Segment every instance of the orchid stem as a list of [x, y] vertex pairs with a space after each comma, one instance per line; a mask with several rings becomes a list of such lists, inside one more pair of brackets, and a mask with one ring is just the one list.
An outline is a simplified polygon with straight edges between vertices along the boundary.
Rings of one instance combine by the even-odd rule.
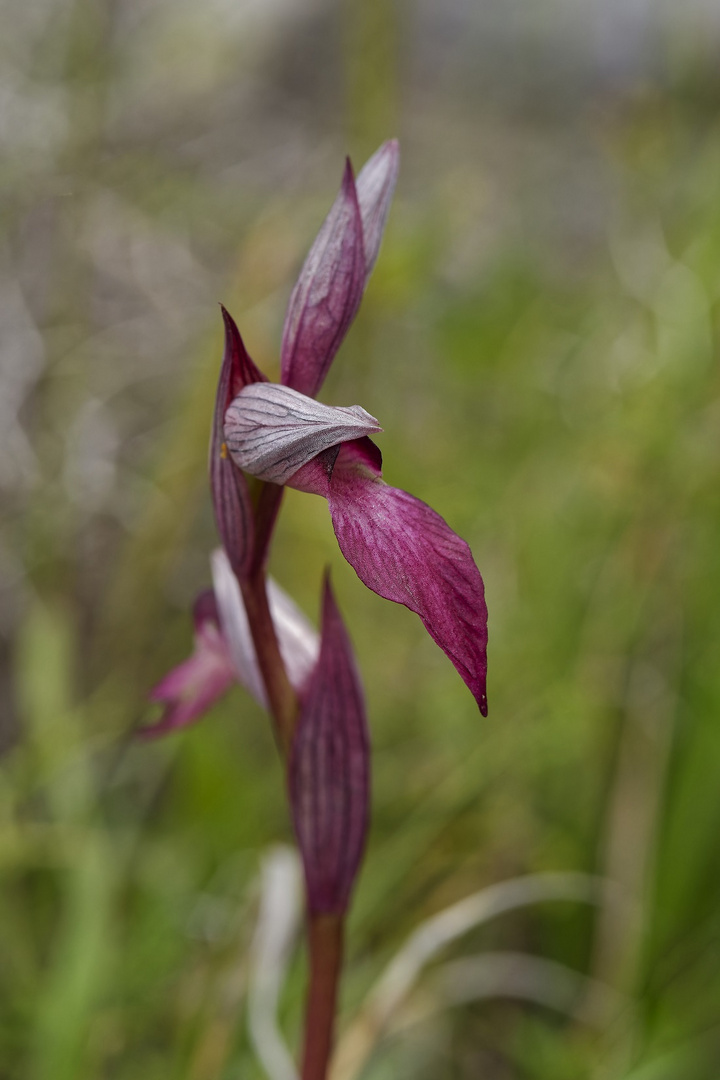
[[280, 651], [275, 628], [269, 606], [266, 582], [266, 566], [270, 542], [282, 499], [284, 488], [271, 483], [263, 483], [260, 487], [255, 509], [255, 540], [253, 556], [248, 577], [240, 581], [247, 615], [259, 666], [275, 726], [276, 736], [282, 756], [286, 761], [289, 756], [298, 708], [297, 697], [288, 677]]
[[298, 706], [296, 695], [290, 682], [281, 656], [267, 596], [265, 572], [261, 569], [242, 582], [242, 592], [259, 666], [267, 694], [269, 706], [275, 722], [277, 740], [283, 757], [287, 759], [291, 746]]
[[[274, 720], [277, 740], [284, 760], [289, 760], [298, 710], [297, 696], [289, 680], [280, 651], [276, 632], [269, 606], [266, 583], [266, 568], [269, 546], [283, 494], [283, 487], [266, 482], [260, 489], [255, 508], [255, 548], [249, 574], [240, 584], [259, 666]], [[332, 1046], [339, 979], [342, 962], [344, 919], [342, 914], [310, 915], [308, 925], [309, 975], [302, 1071], [302, 1080], [326, 1080]]]
[[284, 493], [284, 487], [267, 482], [262, 484], [260, 490], [255, 510], [255, 536], [253, 557], [250, 571], [251, 575], [264, 571], [267, 561], [269, 547], [271, 538]]
[[339, 979], [342, 962], [344, 922], [342, 914], [310, 915], [308, 926], [308, 940], [310, 979], [305, 1022], [305, 1036], [301, 1080], [326, 1080], [332, 1047]]

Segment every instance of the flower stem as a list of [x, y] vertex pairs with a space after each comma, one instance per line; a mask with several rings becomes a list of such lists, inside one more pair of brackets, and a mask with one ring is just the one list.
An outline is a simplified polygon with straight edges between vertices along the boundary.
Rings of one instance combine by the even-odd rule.
[[251, 565], [251, 575], [264, 571], [267, 561], [270, 542], [284, 492], [284, 487], [268, 482], [263, 482], [260, 489], [255, 509], [255, 536], [253, 557]]
[[305, 1022], [305, 1038], [301, 1076], [302, 1080], [326, 1080], [332, 1046], [339, 977], [342, 963], [344, 920], [341, 914], [310, 915], [308, 926], [308, 940], [310, 979]]
[[246, 611], [258, 662], [275, 728], [278, 745], [284, 759], [288, 759], [298, 708], [297, 697], [288, 677], [280, 651], [275, 628], [269, 608], [266, 583], [266, 566], [271, 538], [284, 491], [282, 486], [261, 482], [255, 492], [255, 536], [254, 549], [248, 577], [240, 581]]
[[257, 658], [267, 695], [270, 709], [274, 719], [277, 740], [284, 759], [289, 754], [296, 718], [298, 705], [295, 692], [288, 678], [280, 651], [268, 601], [264, 571], [260, 569], [242, 583], [242, 592]]

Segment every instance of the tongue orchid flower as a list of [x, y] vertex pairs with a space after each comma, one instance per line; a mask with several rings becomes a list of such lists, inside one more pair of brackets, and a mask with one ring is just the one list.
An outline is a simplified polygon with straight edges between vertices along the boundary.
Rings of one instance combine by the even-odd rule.
[[314, 400], [356, 311], [377, 255], [399, 165], [397, 143], [385, 143], [355, 179], [348, 161], [339, 194], [310, 251], [291, 296], [281, 345], [281, 384], [268, 383], [249, 358], [234, 321], [225, 310], [226, 345], [218, 392], [211, 456], [211, 478], [218, 525], [236, 573], [241, 577], [253, 560], [252, 506], [244, 473], [272, 485], [286, 485], [327, 498], [333, 525], [342, 553], [364, 583], [378, 595], [404, 605], [419, 615], [430, 635], [447, 654], [473, 694], [483, 715], [487, 713], [486, 680], [487, 613], [482, 580], [467, 544], [424, 502], [383, 482], [380, 451], [369, 437], [381, 430], [377, 421], [359, 406], [331, 407]]

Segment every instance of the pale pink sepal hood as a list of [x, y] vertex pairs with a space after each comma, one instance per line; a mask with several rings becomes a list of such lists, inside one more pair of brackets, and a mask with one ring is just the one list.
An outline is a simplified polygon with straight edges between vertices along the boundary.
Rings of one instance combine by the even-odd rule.
[[300, 696], [301, 706], [289, 761], [289, 786], [293, 820], [304, 867], [310, 914], [341, 913], [346, 909], [365, 846], [369, 810], [370, 755], [364, 696], [350, 641], [337, 607], [328, 580], [324, 588], [320, 655], [307, 686]]
[[227, 448], [236, 465], [260, 479], [282, 485], [299, 469], [318, 454], [334, 445], [381, 431], [378, 421], [359, 406], [343, 407], [327, 406], [288, 387], [270, 383], [256, 383], [243, 389], [226, 411], [224, 429]]
[[338, 451], [319, 456], [290, 479], [289, 485], [327, 497], [334, 529], [342, 553], [366, 586], [382, 597], [403, 604], [419, 615], [433, 640], [446, 653], [473, 694], [482, 714], [487, 715], [487, 611], [482, 580], [469, 547], [430, 506], [406, 492], [389, 486], [381, 478], [381, 454], [369, 438], [343, 444]]

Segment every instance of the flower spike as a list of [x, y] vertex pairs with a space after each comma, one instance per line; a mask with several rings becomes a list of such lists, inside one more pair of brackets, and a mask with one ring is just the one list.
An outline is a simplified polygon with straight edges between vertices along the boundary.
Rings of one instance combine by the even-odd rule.
[[300, 468], [319, 453], [339, 443], [380, 431], [377, 421], [359, 406], [344, 408], [326, 406], [288, 387], [268, 383], [256, 384], [244, 388], [226, 412], [224, 429], [227, 448], [236, 464], [260, 479], [282, 485]]
[[289, 766], [290, 798], [295, 828], [304, 866], [310, 914], [342, 913], [346, 908], [364, 850], [368, 823], [369, 781], [369, 741], [363, 692], [349, 639], [326, 577], [324, 590], [321, 645], [319, 659], [303, 695]]
[[224, 440], [223, 426], [225, 413], [232, 400], [243, 387], [265, 378], [250, 359], [235, 323], [227, 311], [222, 308], [225, 331], [225, 348], [217, 390], [211, 437], [209, 466], [211, 491], [216, 522], [221, 540], [231, 562], [234, 572], [241, 578], [247, 573], [252, 556], [254, 528], [249, 492], [245, 478], [228, 455]]
[[341, 189], [311, 248], [290, 298], [284, 329], [281, 350], [282, 383], [312, 397], [317, 394], [333, 359], [359, 307], [365, 283], [365, 259], [362, 224], [352, 167], [347, 159]]

